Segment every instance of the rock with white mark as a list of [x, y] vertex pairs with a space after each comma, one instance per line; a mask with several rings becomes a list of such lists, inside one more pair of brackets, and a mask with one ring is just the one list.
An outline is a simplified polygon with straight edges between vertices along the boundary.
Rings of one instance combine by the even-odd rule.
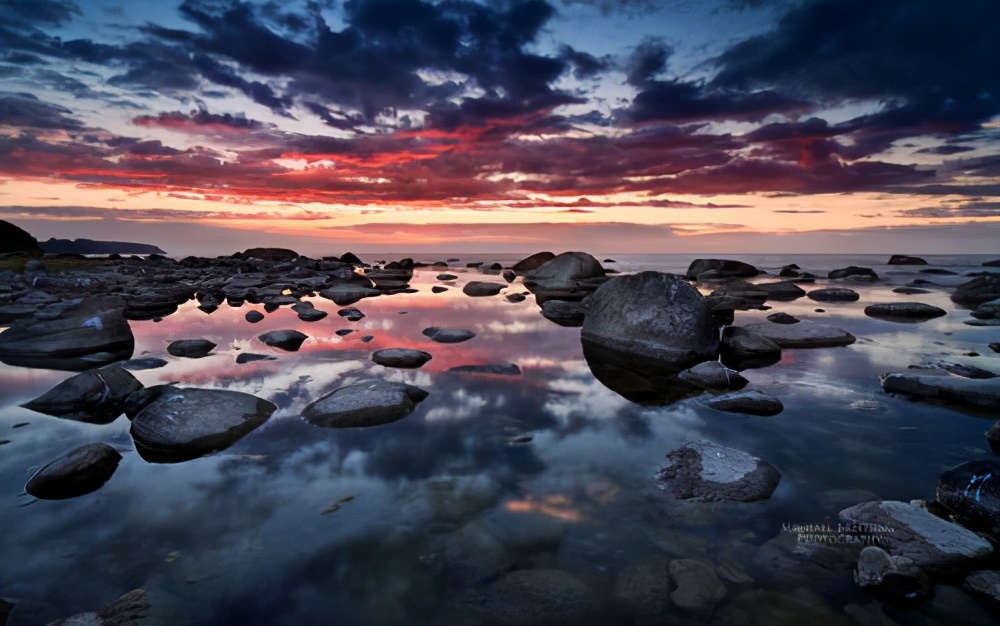
[[769, 498], [780, 481], [780, 472], [770, 464], [745, 452], [726, 447], [707, 441], [700, 441], [686, 444], [666, 455], [672, 464], [660, 470], [656, 477], [657, 484], [679, 499], [693, 499], [704, 502], [725, 501], [752, 502]]

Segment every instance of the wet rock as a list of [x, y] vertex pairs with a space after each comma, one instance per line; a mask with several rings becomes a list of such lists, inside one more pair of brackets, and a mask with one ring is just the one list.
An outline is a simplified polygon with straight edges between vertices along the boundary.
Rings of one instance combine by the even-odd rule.
[[517, 273], [510, 269], [501, 271], [501, 275], [508, 283], [512, 283], [517, 277]]
[[743, 391], [724, 394], [710, 399], [705, 403], [709, 407], [719, 411], [741, 413], [764, 416], [773, 416], [783, 411], [783, 406], [780, 400], [758, 391]]
[[614, 597], [617, 602], [630, 610], [639, 624], [654, 624], [662, 622], [670, 597], [671, 586], [668, 559], [654, 557], [632, 562], [628, 564], [619, 571], [615, 580]]
[[58, 417], [91, 423], [106, 424], [112, 422], [123, 412], [126, 399], [132, 393], [142, 388], [142, 384], [128, 372], [118, 365], [111, 365], [77, 374], [63, 381], [41, 396], [21, 406], [31, 410]]
[[141, 589], [136, 589], [124, 594], [98, 611], [82, 613], [49, 624], [49, 626], [126, 626], [137, 623], [147, 615], [151, 607], [145, 591]]
[[929, 290], [918, 287], [901, 286], [893, 289], [893, 293], [908, 295], [914, 295], [931, 293]]
[[252, 248], [242, 252], [242, 257], [247, 258], [253, 258], [275, 262], [290, 261], [300, 257], [297, 253], [290, 249], [276, 248]]
[[306, 307], [301, 307], [297, 312], [299, 319], [306, 322], [315, 322], [327, 317], [328, 313], [324, 311], [315, 308], [315, 307], [311, 305]]
[[478, 598], [475, 609], [485, 624], [500, 626], [574, 626], [594, 620], [600, 609], [599, 599], [587, 585], [574, 576], [562, 570], [530, 569], [511, 572], [485, 589]]
[[851, 345], [857, 338], [845, 331], [826, 325], [812, 322], [808, 320], [803, 320], [793, 325], [774, 324], [769, 322], [750, 324], [743, 327], [746, 331], [763, 336], [775, 342], [782, 348], [800, 348], [823, 347]]
[[711, 608], [725, 597], [727, 590], [725, 586], [718, 578], [712, 566], [703, 562], [692, 559], [676, 559], [669, 562], [669, 573], [677, 588], [670, 594], [670, 598], [676, 606], [687, 610], [700, 611]]
[[522, 302], [526, 299], [526, 295], [522, 293], [516, 293], [512, 294], [507, 294], [505, 297], [506, 300], [511, 303], [517, 303]]
[[265, 422], [276, 408], [275, 404], [249, 394], [226, 390], [202, 389], [165, 386], [158, 395], [135, 415], [130, 429], [137, 451], [146, 461], [168, 463], [189, 460], [226, 448]]
[[719, 322], [712, 314], [706, 301], [696, 289], [675, 275], [651, 271], [611, 278], [590, 296], [581, 335], [584, 341], [627, 355], [632, 355], [670, 365], [679, 369], [713, 358], [719, 345]]
[[848, 288], [823, 288], [810, 291], [807, 293], [807, 297], [815, 301], [826, 302], [842, 302], [855, 301], [859, 300], [860, 296], [856, 291]]
[[728, 297], [747, 301], [751, 303], [760, 304], [767, 300], [768, 294], [766, 291], [747, 281], [740, 280], [725, 283], [716, 288], [710, 296], [717, 301], [721, 297]]
[[769, 498], [780, 481], [780, 472], [770, 464], [744, 452], [706, 441], [690, 442], [666, 455], [672, 464], [659, 471], [655, 479], [659, 487], [670, 492], [678, 499], [695, 499], [702, 502], [725, 501], [752, 502]]
[[198, 358], [206, 357], [217, 344], [211, 341], [204, 339], [188, 339], [184, 340], [177, 340], [170, 343], [167, 348], [167, 352], [172, 355], [177, 357]]
[[990, 448], [994, 454], [1000, 455], [1000, 419], [986, 432], [986, 437]]
[[1000, 319], [1000, 299], [995, 300], [991, 300], [980, 305], [973, 311], [969, 314], [975, 318], [985, 320], [991, 320]]
[[891, 320], [916, 321], [927, 320], [947, 315], [946, 311], [938, 307], [916, 302], [907, 302], [903, 303], [879, 303], [866, 306], [863, 313], [870, 317]]
[[47, 464], [37, 471], [26, 484], [25, 491], [36, 498], [51, 500], [73, 498], [93, 492], [109, 480], [115, 471], [122, 457], [113, 447], [102, 443], [93, 443], [77, 447]]
[[335, 285], [319, 291], [319, 295], [332, 301], [339, 306], [346, 306], [354, 303], [364, 298], [374, 297], [382, 295], [383, 291], [368, 286], [348, 284]]
[[581, 303], [562, 300], [547, 300], [542, 304], [541, 311], [542, 316], [562, 326], [573, 327], [577, 327], [582, 326], [585, 318], [585, 308]]
[[452, 281], [457, 279], [459, 277], [456, 275], [447, 273], [443, 273], [436, 276], [436, 280], [447, 281]]
[[959, 521], [969, 528], [984, 531], [1000, 541], [1000, 460], [980, 460], [966, 462], [949, 468], [939, 475], [936, 492], [937, 501], [951, 511]]
[[828, 273], [828, 278], [832, 279], [845, 278], [855, 276], [867, 277], [873, 279], [878, 279], [878, 276], [876, 272], [870, 268], [855, 266], [847, 266], [849, 267], [833, 270]]
[[471, 281], [463, 287], [463, 293], [468, 296], [473, 297], [480, 297], [493, 296], [498, 294], [508, 286], [504, 283], [498, 283], [479, 281]]
[[794, 324], [799, 322], [799, 319], [789, 314], [780, 312], [768, 315], [766, 319], [772, 323], [783, 324]]
[[275, 347], [287, 351], [297, 351], [301, 345], [309, 336], [297, 330], [284, 329], [286, 330], [280, 330], [270, 331], [259, 336], [258, 339], [268, 346]]
[[951, 572], [968, 568], [992, 555], [993, 549], [988, 542], [971, 531], [935, 516], [923, 508], [907, 503], [896, 501], [877, 501], [859, 504], [839, 512], [840, 519], [857, 525], [858, 533], [877, 535], [880, 541], [879, 545], [891, 555], [904, 557], [914, 562], [919, 567], [930, 572]]
[[448, 287], [438, 286], [436, 285], [431, 287], [431, 291], [436, 294], [441, 293], [448, 291]]
[[981, 570], [970, 574], [966, 577], [963, 583], [963, 589], [975, 596], [985, 601], [995, 610], [1000, 608], [1000, 571]]
[[900, 373], [882, 375], [881, 384], [884, 391], [906, 395], [921, 399], [944, 400], [965, 406], [990, 408], [1000, 406], [1000, 378], [980, 379], [972, 379], [949, 376], [920, 375]]
[[370, 335], [366, 335], [361, 337], [361, 341], [367, 343], [373, 340], [375, 336]]
[[302, 413], [303, 418], [314, 425], [333, 428], [367, 427], [385, 424], [397, 421], [409, 415], [420, 401], [427, 397], [428, 393], [420, 388], [402, 383], [377, 380], [341, 387], [307, 406]]
[[688, 280], [695, 280], [709, 272], [712, 278], [745, 278], [757, 276], [760, 272], [753, 266], [740, 261], [724, 259], [696, 259], [690, 264], [684, 277]]
[[772, 300], [785, 301], [793, 300], [806, 295], [806, 291], [791, 281], [778, 281], [780, 282], [759, 283], [754, 286], [758, 289], [767, 294], [767, 298]]
[[498, 577], [511, 568], [511, 559], [502, 543], [481, 524], [473, 522], [453, 533], [445, 540], [444, 557], [447, 570], [452, 579], [462, 586], [472, 586]]
[[866, 546], [860, 553], [854, 577], [856, 583], [875, 597], [893, 606], [904, 608], [910, 608], [927, 600], [931, 594], [930, 582], [926, 574], [910, 559], [900, 556], [893, 556], [878, 546]]
[[453, 372], [479, 374], [518, 376], [522, 374], [521, 369], [515, 364], [510, 363], [506, 364], [492, 364], [470, 365], [463, 365], [452, 367], [448, 371]]
[[1000, 298], [1000, 274], [996, 275], [978, 277], [966, 283], [959, 285], [949, 298], [953, 301], [958, 304], [970, 306], [977, 306], [990, 301]]
[[430, 327], [422, 331], [423, 335], [438, 343], [460, 343], [474, 338], [477, 335], [472, 331], [467, 329], [451, 328]]
[[108, 364], [131, 357], [134, 347], [134, 337], [124, 314], [125, 302], [120, 297], [106, 296], [61, 303], [42, 310], [35, 317], [15, 320], [0, 335], [0, 361], [12, 365], [78, 371]]
[[770, 590], [757, 590], [744, 592], [723, 607], [717, 612], [713, 621], [713, 626], [798, 626], [802, 625], [819, 626], [852, 626], [851, 620], [835, 611], [814, 593], [804, 588], [800, 588], [790, 593], [782, 593]]
[[742, 327], [729, 326], [724, 329], [720, 352], [725, 363], [734, 367], [743, 368], [758, 365], [770, 365], [781, 359], [781, 347], [774, 341], [757, 333], [751, 332]]
[[412, 349], [396, 348], [389, 348], [385, 349], [377, 350], [372, 354], [372, 361], [382, 366], [401, 368], [419, 368], [431, 359], [432, 355], [426, 352]]
[[257, 323], [261, 321], [265, 318], [264, 314], [263, 314], [256, 310], [251, 310], [246, 313], [245, 318], [247, 322], [253, 323]]
[[678, 379], [705, 389], [715, 391], [738, 390], [744, 388], [748, 383], [747, 379], [737, 372], [728, 368], [718, 361], [705, 361], [678, 374]]
[[897, 255], [893, 254], [887, 262], [888, 265], [927, 265], [927, 261], [920, 257], [904, 255]]
[[349, 308], [344, 308], [337, 311], [338, 315], [352, 322], [357, 322], [364, 318], [365, 314], [357, 308], [351, 307]]
[[516, 272], [522, 273], [536, 269], [545, 263], [555, 258], [555, 254], [551, 252], [547, 251], [536, 253], [517, 262], [512, 268]]
[[268, 361], [277, 360], [277, 357], [270, 355], [251, 353], [242, 353], [236, 356], [235, 362], [238, 364], [243, 364], [257, 361], [268, 360]]
[[748, 571], [759, 586], [791, 591], [803, 585], [803, 581], [809, 581], [809, 588], [823, 597], [830, 598], [842, 598], [854, 592], [856, 588], [849, 575], [844, 575], [855, 565], [857, 550], [845, 549], [844, 545], [810, 540], [811, 529], [800, 531], [794, 527], [788, 531], [784, 530], [758, 547], [754, 552], [748, 565]]
[[118, 363], [117, 365], [127, 370], [137, 371], [144, 370], [155, 369], [168, 365], [167, 361], [161, 358], [153, 357], [146, 357], [144, 358], [132, 359]]

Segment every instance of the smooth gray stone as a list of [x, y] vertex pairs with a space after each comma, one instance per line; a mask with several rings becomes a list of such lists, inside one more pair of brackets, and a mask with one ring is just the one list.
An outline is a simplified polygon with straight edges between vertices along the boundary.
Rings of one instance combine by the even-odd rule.
[[440, 343], [460, 343], [471, 339], [476, 336], [475, 332], [467, 329], [451, 328], [430, 327], [423, 330], [422, 334], [434, 341]]
[[921, 375], [902, 373], [885, 374], [881, 379], [881, 385], [884, 391], [906, 395], [921, 399], [944, 400], [965, 406], [987, 408], [1000, 406], [1000, 378], [974, 379], [950, 376]]
[[776, 324], [768, 322], [749, 324], [742, 327], [746, 331], [763, 336], [773, 341], [782, 348], [801, 348], [843, 346], [853, 344], [857, 339], [849, 333], [834, 327], [805, 320], [801, 320], [798, 324]]
[[206, 357], [217, 344], [211, 341], [204, 339], [185, 339], [171, 342], [167, 348], [167, 352], [172, 355], [177, 357], [198, 358]]
[[744, 452], [706, 441], [690, 442], [670, 452], [667, 457], [672, 463], [657, 474], [657, 482], [661, 489], [669, 491], [678, 499], [693, 499], [704, 502], [719, 501], [751, 502], [769, 498], [780, 481], [780, 472], [770, 464]]
[[420, 388], [402, 383], [376, 380], [342, 387], [328, 394], [307, 406], [302, 413], [303, 418], [314, 425], [333, 428], [369, 427], [398, 421], [410, 414], [418, 403], [427, 397], [428, 393]]
[[389, 348], [377, 350], [372, 354], [372, 360], [377, 364], [389, 367], [406, 368], [419, 368], [431, 359], [432, 355], [426, 352], [412, 349], [396, 348]]
[[42, 467], [30, 478], [25, 487], [25, 491], [36, 498], [49, 500], [74, 498], [97, 490], [113, 475], [122, 457], [115, 448], [103, 443], [93, 443], [77, 447]]

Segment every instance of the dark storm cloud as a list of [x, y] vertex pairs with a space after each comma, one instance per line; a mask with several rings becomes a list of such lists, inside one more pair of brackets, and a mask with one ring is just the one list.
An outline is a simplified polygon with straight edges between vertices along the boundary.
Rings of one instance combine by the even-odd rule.
[[673, 54], [673, 49], [661, 39], [653, 38], [647, 38], [634, 49], [625, 64], [626, 82], [638, 87], [646, 86], [656, 74], [663, 72], [666, 68], [667, 59]]
[[567, 44], [560, 47], [560, 57], [573, 66], [573, 75], [579, 79], [585, 79], [593, 77], [609, 69], [612, 65], [612, 60], [607, 57], [599, 58], [585, 52], [575, 49]]
[[67, 0], [3, 0], [0, 4], [0, 23], [16, 26], [59, 26], [71, 20], [75, 16], [79, 15], [80, 11], [76, 4]]
[[204, 108], [186, 113], [177, 111], [173, 112], [164, 112], [154, 116], [146, 115], [133, 118], [133, 123], [140, 126], [173, 128], [198, 127], [222, 127], [240, 130], [258, 130], [271, 127], [270, 125], [238, 115], [228, 114], [212, 114]]
[[815, 106], [804, 101], [791, 98], [774, 91], [751, 92], [707, 90], [703, 84], [678, 81], [649, 81], [646, 89], [636, 95], [627, 114], [636, 122], [663, 121], [679, 123], [707, 120], [759, 121], [773, 114], [780, 113], [788, 114], [809, 112]]
[[42, 101], [30, 94], [0, 94], [0, 125], [22, 128], [52, 130], [79, 130], [83, 128], [83, 124], [71, 116], [71, 111], [63, 107]]

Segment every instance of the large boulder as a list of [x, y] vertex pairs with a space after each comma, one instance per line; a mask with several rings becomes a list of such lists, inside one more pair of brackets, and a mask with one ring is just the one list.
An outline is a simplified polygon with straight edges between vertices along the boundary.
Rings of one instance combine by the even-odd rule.
[[762, 335], [738, 326], [729, 326], [724, 329], [720, 352], [725, 364], [740, 369], [756, 366], [765, 366], [773, 364], [781, 359], [781, 346], [774, 341]]
[[689, 266], [684, 278], [694, 280], [706, 274], [711, 278], [747, 278], [756, 276], [760, 273], [756, 267], [740, 261], [724, 259], [695, 259]]
[[805, 320], [801, 320], [798, 324], [779, 324], [768, 322], [749, 324], [743, 327], [748, 332], [763, 336], [773, 341], [782, 348], [799, 348], [843, 346], [852, 344], [857, 340], [852, 334], [834, 327]]
[[656, 480], [661, 489], [669, 491], [678, 499], [694, 499], [705, 502], [716, 501], [752, 502], [769, 498], [780, 481], [780, 474], [774, 466], [747, 453], [706, 441], [700, 441], [687, 444], [670, 452], [667, 457], [672, 463], [657, 474]]
[[257, 338], [267, 345], [287, 351], [297, 351], [303, 342], [308, 339], [308, 335], [293, 329], [284, 329], [266, 332]]
[[112, 365], [101, 368], [85, 371], [61, 382], [44, 394], [22, 405], [23, 407], [52, 416], [91, 423], [105, 424], [115, 420], [124, 410], [124, 404], [129, 394], [142, 389], [142, 385], [135, 377], [118, 365]]
[[847, 266], [849, 267], [833, 270], [828, 273], [828, 278], [832, 279], [845, 278], [855, 276], [873, 279], [878, 279], [877, 273], [871, 268], [855, 266]]
[[512, 269], [516, 272], [522, 273], [536, 269], [547, 262], [555, 258], [556, 255], [551, 252], [545, 251], [530, 255], [514, 264]]
[[947, 469], [939, 475], [936, 492], [937, 501], [946, 507], [969, 528], [986, 531], [1000, 541], [1000, 460], [992, 459], [966, 462]]
[[265, 422], [277, 407], [273, 403], [249, 394], [226, 390], [187, 388], [166, 386], [157, 390], [151, 401], [135, 415], [130, 429], [137, 451], [146, 461], [166, 463], [189, 460], [226, 448]]
[[977, 277], [970, 281], [959, 285], [950, 297], [953, 302], [964, 305], [973, 306], [977, 306], [995, 299], [1000, 298], [1000, 274], [994, 274], [995, 275], [981, 276]]
[[417, 403], [427, 397], [428, 393], [422, 389], [405, 383], [376, 380], [342, 387], [324, 396], [306, 407], [302, 413], [303, 418], [314, 425], [335, 428], [365, 427], [386, 424], [402, 419], [413, 411]]
[[122, 457], [116, 449], [104, 443], [93, 443], [77, 447], [42, 467], [30, 478], [25, 487], [27, 493], [39, 499], [67, 499], [91, 493], [103, 485], [114, 473]]
[[106, 296], [61, 303], [43, 309], [33, 317], [15, 320], [8, 329], [0, 333], [0, 361], [12, 365], [78, 371], [100, 366], [130, 358], [134, 350], [135, 340], [124, 313], [125, 303], [120, 297]]
[[887, 262], [888, 265], [926, 265], [928, 264], [926, 260], [920, 257], [904, 255], [899, 255], [893, 254]]
[[542, 304], [549, 299], [580, 300], [603, 283], [606, 277], [604, 269], [596, 258], [584, 252], [567, 252], [559, 255], [535, 269], [525, 273], [524, 284], [536, 297], [536, 302]]
[[1000, 378], [974, 379], [953, 376], [923, 375], [904, 373], [885, 374], [881, 379], [881, 385], [884, 391], [906, 395], [921, 399], [944, 400], [969, 407], [994, 408], [1000, 406]]
[[13, 224], [4, 220], [0, 220], [0, 254], [9, 253], [22, 252], [32, 256], [41, 256], [43, 252], [39, 245], [38, 241], [28, 232]]
[[918, 302], [895, 302], [893, 303], [877, 303], [866, 306], [864, 312], [866, 316], [894, 321], [909, 321], [913, 322], [927, 320], [947, 315], [946, 311], [938, 307]]
[[618, 352], [682, 369], [715, 356], [719, 343], [719, 322], [712, 314], [706, 301], [696, 289], [676, 275], [648, 271], [632, 275], [617, 276], [609, 280], [592, 294], [588, 301], [588, 311], [581, 331], [582, 340]]

